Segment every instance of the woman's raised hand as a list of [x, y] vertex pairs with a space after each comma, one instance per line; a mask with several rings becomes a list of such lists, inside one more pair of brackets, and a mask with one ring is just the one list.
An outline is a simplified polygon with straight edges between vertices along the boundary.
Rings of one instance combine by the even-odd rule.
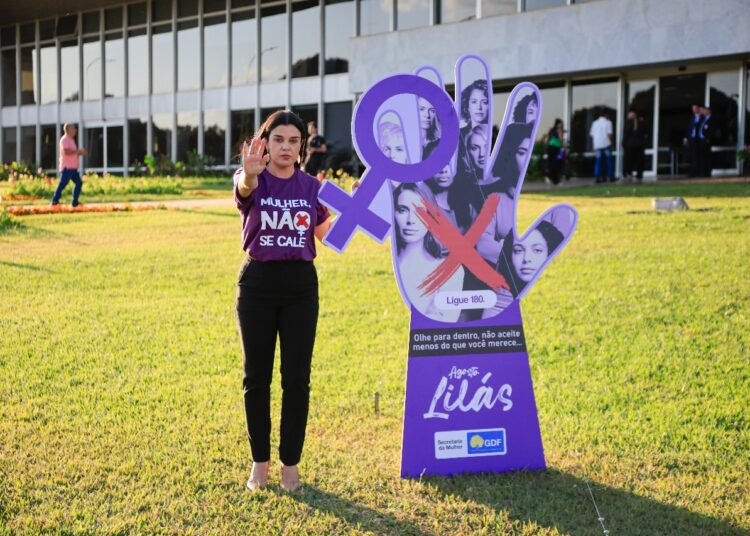
[[249, 145], [247, 141], [243, 142], [242, 151], [242, 162], [244, 174], [248, 177], [257, 177], [264, 169], [270, 158], [269, 155], [265, 154], [266, 140], [254, 136]]

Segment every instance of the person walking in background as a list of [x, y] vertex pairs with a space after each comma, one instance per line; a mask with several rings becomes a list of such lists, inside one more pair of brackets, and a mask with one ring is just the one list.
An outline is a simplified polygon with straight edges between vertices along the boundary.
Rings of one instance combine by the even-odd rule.
[[711, 154], [712, 137], [714, 133], [714, 125], [711, 121], [711, 107], [705, 106], [701, 108], [701, 120], [697, 130], [698, 175], [702, 177], [710, 177], [712, 172], [712, 152]]
[[77, 147], [75, 140], [77, 129], [76, 125], [66, 123], [63, 127], [64, 134], [61, 138], [59, 144], [59, 160], [60, 180], [51, 202], [52, 207], [58, 205], [63, 191], [71, 180], [74, 182], [72, 206], [76, 207], [80, 204], [79, 199], [82, 188], [82, 180], [78, 171], [78, 157], [88, 155], [87, 149]]
[[643, 124], [642, 118], [638, 117], [635, 111], [631, 110], [628, 113], [624, 127], [622, 144], [624, 151], [624, 175], [630, 177], [634, 177], [639, 181], [643, 179], [644, 157], [644, 150], [646, 146], [646, 131]]
[[564, 124], [562, 120], [557, 118], [553, 126], [549, 131], [547, 136], [545, 173], [550, 181], [556, 185], [560, 183], [560, 175], [565, 157], [564, 140]]
[[315, 120], [307, 123], [308, 135], [308, 142], [304, 167], [305, 172], [315, 177], [324, 167], [327, 148], [325, 138], [319, 134]]
[[606, 182], [608, 178], [611, 183], [615, 181], [613, 169], [612, 149], [613, 135], [613, 126], [607, 111], [603, 110], [597, 120], [592, 123], [590, 130], [590, 135], [593, 141], [593, 147], [596, 153], [594, 169], [594, 173], [597, 183]]
[[692, 119], [686, 136], [683, 140], [683, 145], [687, 148], [689, 164], [689, 177], [697, 177], [700, 173], [700, 152], [698, 131], [703, 118], [700, 105], [694, 104], [692, 107]]

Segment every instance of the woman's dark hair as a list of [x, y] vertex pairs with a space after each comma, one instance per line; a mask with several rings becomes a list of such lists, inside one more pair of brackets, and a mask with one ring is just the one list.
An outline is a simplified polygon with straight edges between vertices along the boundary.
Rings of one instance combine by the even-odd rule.
[[[437, 206], [437, 203], [430, 189], [423, 183], [402, 183], [393, 190], [393, 197], [394, 215], [397, 208], [398, 200], [402, 192], [406, 191], [410, 191], [414, 192], [433, 206]], [[426, 252], [431, 256], [435, 258], [440, 258], [441, 254], [441, 248], [429, 230], [423, 239], [423, 246]], [[395, 234], [397, 249], [397, 254], [401, 254], [406, 245], [397, 229]]]
[[[474, 90], [481, 90], [489, 101], [488, 87], [486, 79], [478, 79], [473, 82], [462, 90], [461, 95], [461, 115], [463, 120], [470, 124], [471, 124], [471, 120], [468, 109], [469, 101]], [[488, 123], [488, 113], [483, 123]]]
[[524, 96], [516, 105], [513, 111], [513, 123], [526, 123], [526, 115], [529, 104], [533, 101], [538, 105], [537, 96], [535, 93], [531, 93], [531, 94]]
[[510, 195], [511, 190], [517, 186], [520, 178], [520, 171], [516, 159], [516, 153], [520, 145], [524, 139], [531, 138], [533, 127], [533, 123], [512, 123], [507, 126], [499, 149], [498, 154], [493, 166], [493, 176], [500, 178], [501, 182], [500, 192]]
[[[452, 184], [448, 189], [448, 204], [456, 219], [456, 222], [463, 233], [467, 231], [474, 219], [471, 209], [471, 205], [461, 187], [461, 180], [456, 173]], [[438, 146], [438, 141], [427, 144], [423, 149], [423, 160], [427, 159]], [[424, 181], [434, 194], [434, 186], [435, 180], [432, 178]]]
[[295, 127], [299, 130], [301, 137], [301, 141], [299, 161], [295, 162], [295, 166], [299, 167], [300, 161], [304, 160], [306, 151], [307, 131], [301, 118], [296, 114], [289, 110], [278, 110], [269, 115], [256, 133], [256, 137], [267, 140], [268, 141], [271, 132], [277, 127], [283, 125], [291, 125]]
[[[498, 262], [497, 270], [506, 280], [510, 288], [511, 293], [515, 298], [522, 292], [527, 283], [520, 278], [513, 267], [512, 259], [514, 244], [514, 232], [512, 229], [505, 238], [503, 244]], [[548, 258], [553, 254], [563, 241], [564, 237], [560, 231], [552, 224], [549, 221], [543, 220], [537, 226], [535, 230], [539, 231], [547, 244], [548, 252]]]

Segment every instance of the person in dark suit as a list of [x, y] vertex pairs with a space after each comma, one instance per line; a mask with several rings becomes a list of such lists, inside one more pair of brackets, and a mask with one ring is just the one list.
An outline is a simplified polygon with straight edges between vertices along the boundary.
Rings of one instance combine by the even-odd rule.
[[707, 106], [701, 107], [701, 115], [702, 119], [697, 130], [698, 150], [699, 172], [699, 176], [710, 177], [712, 172], [712, 151], [711, 153], [712, 138], [715, 133], [715, 126], [712, 120], [711, 108]]
[[692, 119], [686, 136], [683, 141], [683, 145], [687, 148], [689, 163], [689, 177], [695, 177], [699, 176], [700, 170], [700, 159], [698, 133], [699, 127], [702, 120], [701, 109], [701, 105], [695, 104], [692, 107]]
[[643, 119], [638, 117], [635, 111], [632, 110], [628, 112], [627, 119], [624, 125], [623, 137], [624, 161], [624, 174], [628, 177], [635, 177], [639, 181], [643, 179], [644, 157], [644, 150], [646, 146], [646, 130], [643, 123]]

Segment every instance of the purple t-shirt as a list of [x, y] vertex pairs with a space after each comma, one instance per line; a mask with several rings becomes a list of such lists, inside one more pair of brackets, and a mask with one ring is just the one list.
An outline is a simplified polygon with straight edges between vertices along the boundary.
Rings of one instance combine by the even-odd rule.
[[321, 184], [318, 180], [296, 168], [289, 179], [282, 179], [273, 175], [266, 169], [258, 177], [258, 186], [247, 198], [241, 197], [238, 190], [238, 182], [243, 171], [239, 168], [234, 175], [234, 197], [242, 218], [243, 249], [253, 258], [262, 262], [295, 260], [312, 261], [316, 255], [314, 236], [314, 228], [329, 217], [328, 209], [317, 200]]

